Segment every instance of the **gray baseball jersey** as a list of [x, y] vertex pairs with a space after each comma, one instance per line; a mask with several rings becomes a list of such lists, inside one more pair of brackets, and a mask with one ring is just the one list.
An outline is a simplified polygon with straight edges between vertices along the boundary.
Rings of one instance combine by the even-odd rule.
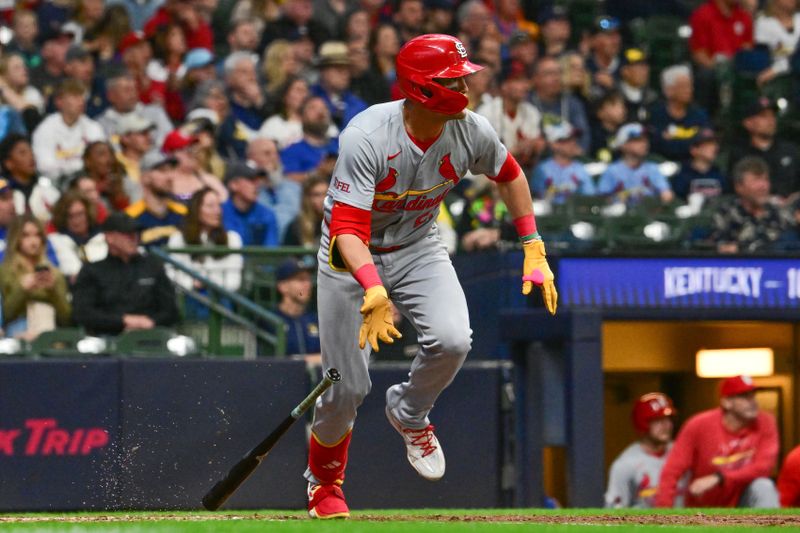
[[370, 107], [350, 121], [340, 138], [340, 152], [325, 205], [325, 217], [319, 254], [318, 307], [323, 366], [342, 370], [343, 382], [329, 390], [317, 401], [312, 429], [319, 441], [325, 444], [337, 443], [354, 424], [357, 409], [371, 387], [368, 369], [371, 350], [368, 343], [364, 349], [358, 348], [358, 334], [362, 319], [359, 311], [365, 292], [349, 272], [334, 267], [329, 260], [329, 226], [334, 202], [339, 202], [371, 212], [371, 247], [376, 268], [393, 302], [402, 314], [414, 324], [420, 348], [411, 366], [408, 381], [394, 385], [386, 391], [387, 408], [405, 427], [419, 429], [429, 425], [428, 415], [439, 395], [453, 379], [470, 350], [471, 336], [466, 299], [446, 251], [434, 226], [442, 199], [468, 171], [497, 177], [507, 160], [507, 151], [486, 119], [468, 111], [465, 118], [447, 122], [440, 137], [423, 152], [409, 137], [403, 122], [402, 100]]
[[660, 475], [672, 443], [668, 445], [666, 453], [658, 456], [646, 451], [639, 442], [635, 442], [626, 448], [613, 462], [610, 471], [607, 491], [605, 495], [605, 508], [649, 508], [653, 506], [653, 500], [657, 491]]
[[327, 251], [329, 244], [328, 227], [333, 203], [338, 202], [371, 211], [371, 245], [380, 248], [405, 246], [426, 236], [431, 230], [438, 215], [440, 205], [446, 195], [467, 172], [497, 176], [506, 160], [507, 152], [487, 119], [468, 110], [464, 119], [447, 122], [439, 138], [424, 152], [408, 137], [403, 121], [402, 100], [373, 106], [356, 116], [340, 136], [340, 151], [325, 204], [325, 221], [321, 246]]

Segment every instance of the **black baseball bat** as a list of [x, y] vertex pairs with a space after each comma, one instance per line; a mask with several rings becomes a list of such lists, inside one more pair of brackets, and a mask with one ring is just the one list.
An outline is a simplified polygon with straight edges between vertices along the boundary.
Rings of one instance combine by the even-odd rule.
[[338, 370], [331, 368], [325, 374], [320, 382], [308, 396], [293, 409], [289, 415], [262, 441], [251, 450], [238, 462], [232, 467], [225, 477], [215, 484], [202, 499], [203, 506], [208, 510], [213, 511], [222, 506], [225, 502], [252, 473], [296, 420], [301, 417], [316, 400], [321, 395], [333, 384], [341, 381], [341, 376]]

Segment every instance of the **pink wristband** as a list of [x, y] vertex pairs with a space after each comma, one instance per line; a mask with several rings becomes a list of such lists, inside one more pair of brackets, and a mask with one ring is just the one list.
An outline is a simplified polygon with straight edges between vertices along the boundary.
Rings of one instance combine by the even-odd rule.
[[519, 237], [524, 240], [534, 238], [533, 236], [537, 234], [536, 222], [533, 214], [529, 214], [514, 219], [513, 222], [516, 228]]
[[353, 273], [353, 277], [355, 278], [365, 291], [372, 287], [383, 284], [379, 276], [377, 269], [374, 264], [368, 263], [360, 267], [357, 271]]

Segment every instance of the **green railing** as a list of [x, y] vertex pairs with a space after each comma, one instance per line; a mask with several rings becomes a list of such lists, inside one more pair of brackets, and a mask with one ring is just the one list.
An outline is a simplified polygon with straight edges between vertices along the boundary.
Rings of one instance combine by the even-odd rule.
[[[259, 340], [272, 347], [271, 354], [277, 357], [286, 356], [286, 336], [283, 320], [277, 315], [258, 303], [238, 293], [227, 290], [190, 267], [173, 258], [170, 253], [217, 255], [226, 255], [231, 253], [231, 248], [219, 247], [192, 246], [178, 249], [152, 249], [151, 253], [161, 259], [175, 269], [185, 273], [203, 285], [208, 294], [203, 294], [198, 291], [176, 286], [180, 292], [200, 303], [209, 309], [207, 352], [211, 355], [221, 355], [225, 352], [222, 342], [223, 319], [227, 319], [250, 332]], [[272, 249], [250, 247], [234, 252], [249, 256], [276, 258], [280, 260], [299, 251], [308, 255], [309, 250], [302, 248]], [[274, 334], [263, 330], [257, 322], [267, 323], [275, 330]], [[230, 301], [240, 312], [233, 311], [224, 305], [223, 301]], [[241, 315], [241, 310], [252, 316], [252, 320]]]

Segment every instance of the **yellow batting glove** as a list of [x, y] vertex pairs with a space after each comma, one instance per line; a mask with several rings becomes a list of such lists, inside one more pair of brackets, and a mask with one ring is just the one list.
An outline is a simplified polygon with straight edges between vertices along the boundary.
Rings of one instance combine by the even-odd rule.
[[403, 336], [394, 326], [392, 318], [392, 310], [386, 289], [379, 284], [366, 290], [363, 304], [360, 311], [364, 319], [359, 332], [359, 347], [363, 350], [367, 341], [375, 352], [379, 351], [378, 339], [385, 343], [392, 344], [395, 338], [399, 339]]
[[538, 285], [541, 289], [545, 305], [548, 310], [553, 316], [556, 312], [558, 297], [554, 282], [554, 275], [547, 262], [544, 244], [542, 240], [538, 239], [529, 241], [523, 243], [524, 258], [523, 273], [523, 281], [522, 294], [529, 295], [534, 284]]

